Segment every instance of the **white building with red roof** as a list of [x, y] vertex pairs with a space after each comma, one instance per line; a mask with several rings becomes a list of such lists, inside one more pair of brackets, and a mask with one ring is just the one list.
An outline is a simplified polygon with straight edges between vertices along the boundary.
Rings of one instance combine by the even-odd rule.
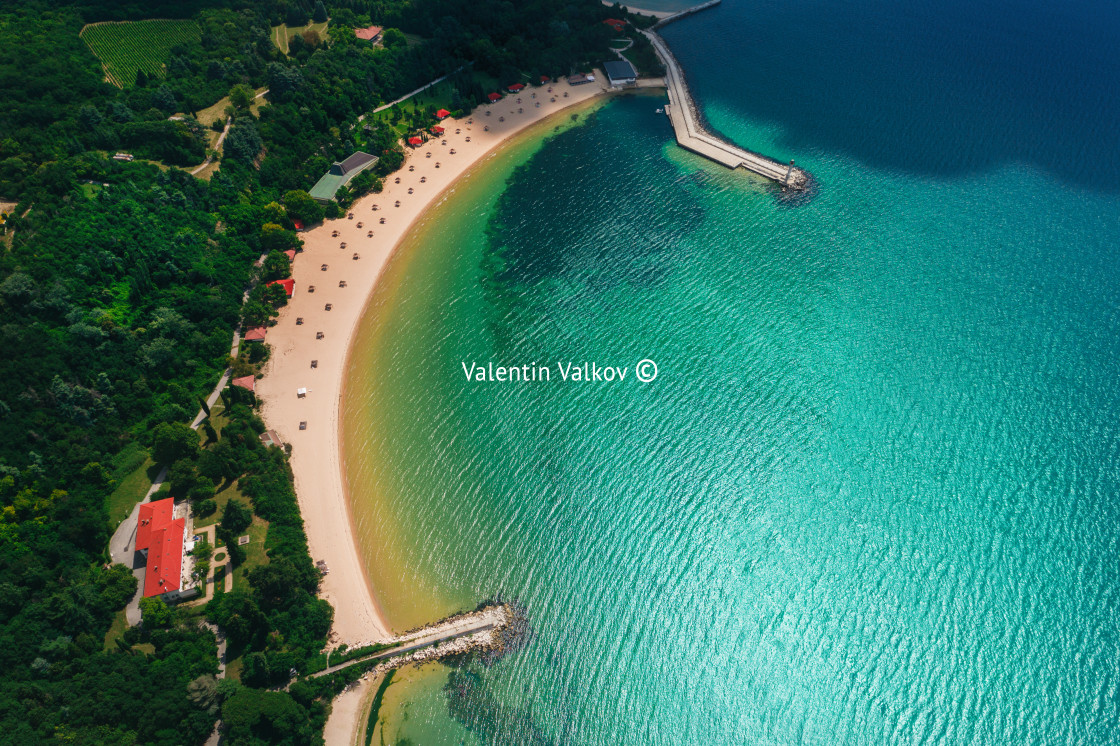
[[192, 597], [199, 594], [199, 589], [184, 582], [183, 575], [184, 556], [187, 552], [187, 517], [176, 518], [174, 499], [168, 498], [141, 504], [138, 517], [135, 550], [146, 558], [143, 597], [160, 597], [169, 602]]

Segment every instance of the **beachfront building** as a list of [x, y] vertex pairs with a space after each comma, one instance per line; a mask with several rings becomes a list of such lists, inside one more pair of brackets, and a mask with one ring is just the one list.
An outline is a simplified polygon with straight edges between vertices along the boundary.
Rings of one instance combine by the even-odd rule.
[[[135, 550], [146, 562], [143, 590], [143, 597], [159, 597], [169, 603], [197, 596], [200, 589], [188, 582], [184, 583], [184, 558], [189, 551], [187, 544], [189, 518], [186, 506], [179, 506], [178, 512], [173, 498], [140, 504], [136, 531]], [[176, 518], [176, 512], [183, 514]]]
[[421, 146], [424, 142], [423, 139], [418, 136], [412, 136], [407, 141], [408, 145], [414, 148]]
[[231, 384], [252, 392], [255, 391], [255, 381], [256, 379], [254, 375], [248, 375], [231, 379]]
[[594, 82], [595, 78], [593, 74], [577, 74], [570, 75], [567, 79], [568, 84], [572, 86]]
[[439, 109], [435, 114], [436, 119], [441, 121], [451, 115], [451, 112], [445, 109]]
[[338, 190], [345, 185], [361, 172], [376, 165], [379, 158], [370, 154], [358, 151], [341, 162], [335, 162], [328, 171], [312, 188], [309, 193], [312, 198], [321, 203], [327, 203], [333, 200]]
[[511, 93], [518, 93], [522, 91], [526, 86], [521, 83], [518, 83], [508, 86], [507, 90]]
[[[283, 287], [288, 298], [293, 297], [295, 282], [291, 277], [286, 279], [276, 280], [267, 283], [267, 286], [279, 285]], [[294, 250], [291, 255], [294, 259]]]
[[248, 342], [261, 341], [263, 342], [266, 339], [267, 331], [266, 327], [261, 326], [249, 328], [242, 337], [243, 340]]
[[637, 78], [637, 74], [632, 64], [626, 60], [607, 61], [604, 65], [604, 69], [611, 86], [618, 86], [631, 85], [635, 83]]
[[379, 40], [383, 30], [382, 27], [371, 25], [371, 26], [354, 30], [355, 36], [359, 39], [375, 43]]

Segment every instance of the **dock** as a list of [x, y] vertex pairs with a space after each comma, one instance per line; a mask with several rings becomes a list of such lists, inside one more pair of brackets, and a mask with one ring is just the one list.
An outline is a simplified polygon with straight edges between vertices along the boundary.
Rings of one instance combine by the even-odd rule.
[[655, 30], [674, 21], [720, 4], [722, 0], [710, 0], [704, 3], [662, 18], [651, 28], [642, 32], [650, 41], [666, 69], [665, 81], [669, 100], [665, 110], [674, 129], [676, 140], [681, 147], [731, 169], [742, 168], [776, 182], [785, 189], [804, 190], [809, 182], [809, 175], [792, 162], [786, 164], [739, 147], [707, 132], [688, 87], [681, 67], [664, 40]]
[[362, 665], [378, 674], [405, 664], [437, 659], [476, 650], [493, 650], [501, 647], [503, 633], [514, 623], [515, 613], [509, 606], [497, 604], [453, 617], [403, 635], [387, 646], [378, 646], [378, 650], [327, 667], [309, 675], [313, 677], [326, 676], [356, 665]]

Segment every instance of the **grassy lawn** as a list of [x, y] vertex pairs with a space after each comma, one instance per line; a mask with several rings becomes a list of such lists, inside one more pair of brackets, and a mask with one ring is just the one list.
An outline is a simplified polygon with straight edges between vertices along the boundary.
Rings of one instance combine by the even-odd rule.
[[236, 480], [233, 483], [221, 490], [215, 495], [214, 500], [218, 507], [214, 513], [205, 517], [195, 517], [194, 525], [197, 530], [211, 525], [215, 525], [219, 522], [226, 505], [231, 498], [236, 498], [248, 507], [251, 507], [250, 500], [241, 493]]
[[328, 21], [320, 23], [312, 23], [305, 26], [295, 27], [289, 27], [284, 24], [272, 28], [270, 36], [274, 45], [287, 55], [289, 52], [289, 41], [296, 35], [301, 35], [308, 30], [313, 30], [317, 32], [322, 40], [328, 39], [327, 32]]
[[240, 682], [240, 677], [243, 664], [243, 656], [240, 656], [228, 662], [226, 668], [226, 678], [235, 680]]
[[[388, 124], [395, 120], [398, 112], [413, 113], [418, 109], [430, 106], [436, 109], [443, 108], [451, 110], [452, 92], [454, 88], [454, 83], [448, 80], [431, 87], [391, 108], [368, 116], [366, 121], [370, 123]], [[473, 76], [476, 82], [487, 91], [499, 91], [496, 79], [475, 70]], [[399, 134], [403, 136], [410, 133], [403, 122], [395, 127]], [[433, 117], [429, 124], [434, 125], [438, 123]]]
[[246, 550], [246, 561], [234, 568], [233, 573], [233, 587], [238, 589], [245, 580], [245, 575], [248, 570], [267, 564], [269, 560], [266, 551], [266, 538], [269, 523], [254, 515], [253, 521], [247, 532], [251, 538], [249, 543], [242, 548]]
[[[230, 104], [229, 97], [224, 97], [212, 105], [197, 112], [197, 120], [208, 128], [216, 121], [225, 121], [226, 115], [225, 111]], [[263, 97], [255, 99], [250, 108], [252, 114], [257, 115], [261, 106], [268, 102]], [[216, 142], [219, 133], [212, 131], [211, 146]], [[255, 94], [261, 94], [267, 87], [255, 88]]]
[[116, 651], [117, 647], [116, 640], [120, 638], [128, 627], [125, 610], [121, 609], [114, 616], [110, 627], [105, 637], [104, 642], [103, 649], [107, 651]]
[[150, 458], [144, 448], [134, 441], [116, 457], [112, 476], [117, 482], [117, 486], [108, 499], [107, 509], [110, 526], [114, 528], [129, 515], [133, 508], [145, 496], [160, 468]]
[[201, 33], [198, 24], [192, 20], [155, 19], [132, 22], [106, 22], [87, 25], [79, 32], [80, 36], [102, 63], [108, 80], [119, 88], [130, 87], [135, 83], [137, 71], [141, 69], [150, 77], [163, 77], [165, 65], [172, 47], [185, 42], [198, 40]]

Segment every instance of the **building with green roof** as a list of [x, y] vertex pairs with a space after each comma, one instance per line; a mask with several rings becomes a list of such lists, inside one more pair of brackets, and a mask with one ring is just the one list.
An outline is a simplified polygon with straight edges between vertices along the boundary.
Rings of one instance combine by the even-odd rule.
[[326, 203], [333, 200], [338, 190], [360, 173], [378, 163], [378, 157], [359, 151], [340, 162], [335, 162], [328, 171], [314, 186], [309, 193], [312, 198], [322, 203]]

